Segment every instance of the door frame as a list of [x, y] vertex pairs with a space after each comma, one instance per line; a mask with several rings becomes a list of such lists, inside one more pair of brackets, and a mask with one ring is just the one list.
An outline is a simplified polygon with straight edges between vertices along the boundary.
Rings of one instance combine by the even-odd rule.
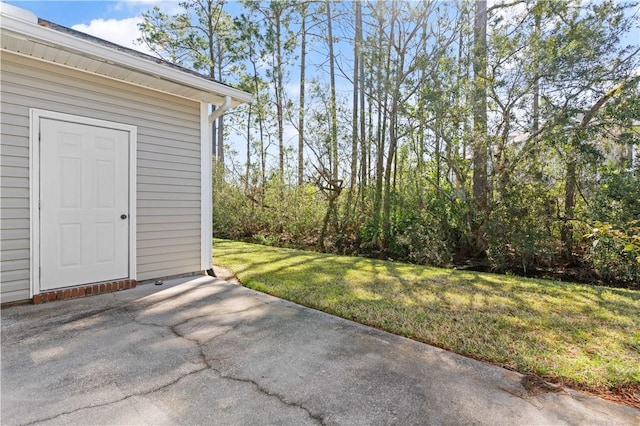
[[40, 294], [40, 267], [41, 263], [40, 254], [41, 231], [40, 224], [40, 119], [44, 118], [54, 120], [124, 131], [129, 132], [129, 153], [128, 157], [129, 179], [129, 248], [128, 271], [129, 279], [137, 279], [136, 260], [136, 227], [137, 217], [136, 212], [137, 190], [136, 180], [137, 163], [136, 159], [137, 145], [137, 127], [130, 125], [51, 111], [31, 108], [29, 112], [30, 127], [29, 140], [29, 146], [30, 160], [29, 164], [30, 214], [30, 297]]

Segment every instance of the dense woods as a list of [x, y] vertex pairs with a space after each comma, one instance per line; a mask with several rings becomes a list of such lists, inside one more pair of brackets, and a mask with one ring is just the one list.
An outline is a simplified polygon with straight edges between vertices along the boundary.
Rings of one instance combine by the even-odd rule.
[[214, 122], [214, 232], [216, 236], [415, 262], [640, 287], [640, 43], [638, 39], [639, 5], [613, 1], [584, 2], [563, 0], [527, 1], [253, 1], [231, 2], [192, 0], [180, 4], [184, 13], [169, 16], [156, 7], [145, 14], [141, 40], [159, 56], [251, 92], [255, 99]]

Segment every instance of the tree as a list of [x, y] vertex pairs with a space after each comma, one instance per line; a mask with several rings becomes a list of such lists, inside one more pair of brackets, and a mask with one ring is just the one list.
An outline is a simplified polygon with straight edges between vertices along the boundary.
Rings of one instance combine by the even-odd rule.
[[[358, 176], [358, 154], [360, 146], [359, 139], [364, 143], [364, 99], [363, 82], [361, 82], [362, 67], [361, 63], [362, 33], [362, 7], [361, 2], [353, 2], [354, 8], [355, 32], [353, 44], [353, 79], [352, 102], [352, 124], [351, 129], [352, 135], [351, 147], [350, 168], [349, 191], [347, 197], [347, 215], [351, 215], [356, 209], [356, 205], [353, 204], [354, 200], [354, 192], [356, 187]], [[365, 185], [366, 181], [363, 173], [361, 176], [361, 185]], [[364, 152], [361, 163], [366, 164], [366, 155]], [[367, 166], [362, 166], [363, 170]]]
[[301, 186], [304, 182], [304, 157], [305, 105], [306, 75], [307, 36], [307, 23], [309, 8], [308, 2], [301, 2], [299, 6], [301, 23], [300, 34], [300, 68], [299, 91], [298, 131], [298, 185]]
[[473, 192], [475, 204], [477, 211], [474, 229], [476, 250], [482, 252], [487, 249], [482, 225], [483, 217], [488, 209], [489, 188], [487, 175], [488, 161], [487, 101], [487, 5], [486, 0], [476, 0], [474, 20], [474, 41], [473, 64], [474, 80], [473, 103], [474, 130], [473, 135]]
[[571, 263], [574, 259], [574, 224], [576, 220], [576, 194], [579, 184], [579, 171], [581, 164], [599, 152], [598, 139], [610, 133], [616, 128], [623, 129], [629, 125], [628, 116], [620, 110], [608, 110], [604, 107], [611, 102], [634, 102], [638, 97], [638, 74], [640, 46], [635, 45], [625, 46], [621, 44], [621, 36], [631, 28], [635, 19], [624, 14], [626, 5], [611, 1], [584, 4], [549, 3], [549, 12], [554, 18], [554, 26], [545, 39], [544, 73], [542, 78], [547, 88], [541, 94], [546, 110], [546, 122], [556, 127], [546, 126], [545, 134], [561, 133], [569, 143], [555, 143], [564, 157], [565, 168], [564, 179], [564, 192], [561, 236], [564, 260]]
[[[158, 6], [147, 12], [143, 13], [143, 22], [139, 24], [141, 35], [137, 42], [144, 44], [153, 52], [160, 57], [168, 61], [194, 69], [220, 81], [224, 81], [231, 75], [233, 67], [233, 56], [226, 48], [230, 40], [236, 37], [231, 17], [223, 10], [224, 0], [188, 0], [180, 3], [182, 12], [172, 16], [162, 12]], [[214, 153], [223, 171], [224, 169], [224, 119], [221, 115], [214, 125], [212, 134]]]
[[[628, 162], [617, 160], [640, 144], [640, 134], [634, 126], [640, 116], [640, 49], [637, 42], [624, 47], [623, 40], [638, 20], [625, 5], [611, 0], [583, 3], [576, 0], [514, 1], [458, 0], [454, 2], [342, 2], [328, 0], [302, 3], [245, 1], [240, 7], [242, 16], [226, 46], [208, 42], [226, 55], [228, 64], [247, 72], [241, 86], [254, 92], [254, 103], [228, 117], [227, 132], [241, 129], [247, 153], [242, 178], [248, 213], [239, 215], [251, 222], [234, 234], [278, 233], [285, 239], [300, 232], [280, 206], [290, 206], [308, 196], [315, 213], [308, 243], [326, 250], [344, 250], [438, 264], [473, 261], [498, 271], [528, 272], [536, 268], [553, 270], [562, 265], [586, 265], [621, 280], [633, 276], [633, 266], [619, 251], [627, 247], [620, 233], [636, 210], [633, 197], [619, 194], [608, 185], [632, 188], [637, 179]], [[165, 44], [164, 57], [192, 67], [195, 62], [175, 41], [186, 38], [188, 16], [173, 20], [156, 13], [150, 24], [173, 25], [173, 36], [160, 32], [153, 36]], [[612, 225], [611, 246], [596, 248], [586, 237], [596, 222]], [[295, 106], [285, 91], [292, 64], [300, 65], [300, 96]], [[296, 161], [283, 136], [287, 120], [298, 130], [296, 168], [287, 165]], [[216, 76], [230, 68], [211, 60]], [[302, 181], [308, 176], [315, 184], [315, 192]], [[603, 267], [610, 259], [618, 268]], [[299, 184], [288, 189], [288, 179]], [[234, 186], [231, 172], [225, 179]], [[228, 211], [244, 209], [235, 204]], [[270, 205], [254, 211], [254, 205]], [[321, 55], [311, 54], [319, 46]]]
[[327, 24], [327, 41], [329, 56], [328, 54], [330, 81], [330, 120], [331, 126], [330, 139], [329, 143], [330, 147], [331, 177], [334, 181], [338, 179], [338, 135], [337, 121], [336, 98], [335, 64], [333, 28], [331, 9], [332, 0], [326, 0], [325, 5]]

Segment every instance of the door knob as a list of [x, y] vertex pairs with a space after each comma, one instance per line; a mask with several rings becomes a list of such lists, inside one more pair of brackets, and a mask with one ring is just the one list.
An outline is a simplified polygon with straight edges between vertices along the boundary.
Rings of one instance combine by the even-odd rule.
[[124, 220], [125, 219], [127, 218], [127, 215], [125, 214], [123, 214], [119, 217]]

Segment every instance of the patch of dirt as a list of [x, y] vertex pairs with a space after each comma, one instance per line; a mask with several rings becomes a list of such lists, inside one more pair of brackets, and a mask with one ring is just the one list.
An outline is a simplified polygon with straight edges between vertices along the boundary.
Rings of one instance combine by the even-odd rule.
[[236, 284], [241, 285], [240, 281], [238, 279], [235, 275], [230, 269], [219, 266], [214, 265], [213, 268], [216, 277], [225, 281]]
[[531, 374], [528, 374], [523, 376], [521, 380], [521, 384], [527, 392], [528, 396], [535, 396], [551, 392], [560, 392], [563, 390], [561, 385], [552, 384], [545, 381], [539, 377]]

